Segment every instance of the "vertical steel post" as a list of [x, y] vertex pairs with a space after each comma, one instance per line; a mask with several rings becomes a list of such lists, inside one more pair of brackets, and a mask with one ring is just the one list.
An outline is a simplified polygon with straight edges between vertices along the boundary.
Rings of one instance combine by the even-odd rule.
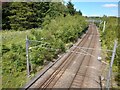
[[27, 35], [26, 38], [26, 53], [27, 65], [27, 75], [29, 78], [30, 72], [30, 68], [29, 65], [30, 67], [29, 62], [29, 50], [28, 52], [29, 48], [29, 41]]
[[104, 21], [103, 32], [105, 31], [105, 27], [106, 21]]
[[114, 59], [116, 52], [117, 45], [117, 41], [115, 40], [113, 51], [111, 60], [109, 69], [108, 73], [106, 86], [107, 90], [109, 90], [110, 86], [110, 81], [112, 72], [112, 68], [114, 60]]

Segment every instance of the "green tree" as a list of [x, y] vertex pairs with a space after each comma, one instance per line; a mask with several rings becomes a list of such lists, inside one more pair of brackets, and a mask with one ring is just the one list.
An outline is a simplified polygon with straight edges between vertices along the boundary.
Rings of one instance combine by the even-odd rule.
[[77, 14], [82, 16], [82, 12], [79, 10], [80, 11], [76, 11], [76, 15]]
[[2, 25], [3, 29], [8, 29], [19, 30], [23, 30], [28, 29], [41, 27], [43, 22], [44, 22], [44, 18], [47, 16], [51, 16], [49, 17], [54, 18], [57, 16], [63, 15], [65, 10], [67, 9], [64, 4], [63, 4], [60, 2], [55, 3], [53, 2], [7, 2], [9, 3], [5, 3], [2, 8], [3, 8], [2, 13], [3, 18], [2, 18], [3, 20]]
[[2, 3], [2, 27], [3, 31], [5, 29], [11, 29], [10, 22], [10, 21], [8, 17], [10, 14], [11, 16], [10, 10], [10, 6], [9, 8], [10, 4], [11, 3], [5, 2], [7, 3]]
[[74, 8], [74, 5], [69, 1], [67, 4], [68, 12], [72, 15], [74, 15], [76, 11]]

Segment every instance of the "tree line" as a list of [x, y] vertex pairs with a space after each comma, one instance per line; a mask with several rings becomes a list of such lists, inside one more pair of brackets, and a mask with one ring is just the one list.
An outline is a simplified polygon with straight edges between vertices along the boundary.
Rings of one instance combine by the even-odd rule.
[[20, 31], [33, 28], [41, 28], [43, 27], [42, 23], [45, 21], [46, 17], [49, 17], [49, 19], [52, 19], [58, 16], [62, 16], [64, 17], [69, 14], [74, 16], [76, 14], [82, 15], [82, 12], [80, 11], [76, 11], [76, 9], [75, 9], [73, 4], [70, 2], [67, 3], [67, 5], [65, 5], [61, 2], [5, 2], [2, 6], [2, 29], [5, 30], [20, 30]]

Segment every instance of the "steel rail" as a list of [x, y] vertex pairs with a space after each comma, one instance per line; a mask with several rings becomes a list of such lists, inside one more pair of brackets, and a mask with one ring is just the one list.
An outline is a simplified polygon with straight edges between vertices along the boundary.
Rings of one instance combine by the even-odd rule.
[[[37, 80], [41, 77], [52, 67], [63, 57], [61, 57], [57, 59], [54, 63], [48, 65], [48, 67], [47, 65], [45, 69], [40, 72], [37, 76], [24, 86], [25, 90], [29, 89]], [[79, 43], [77, 44], [80, 44], [84, 39], [87, 35], [83, 36], [83, 37]], [[71, 56], [71, 53], [67, 53], [69, 54], [65, 57], [67, 58], [70, 54]], [[69, 48], [74, 50], [75, 50], [75, 48], [73, 49], [73, 47]], [[88, 33], [87, 31], [86, 35]], [[31, 39], [30, 41], [32, 41]], [[38, 40], [38, 42], [39, 42], [39, 41]]]
[[[60, 79], [60, 77], [62, 77], [63, 73], [66, 71], [67, 68], [68, 68], [68, 66], [73, 62], [73, 59], [76, 57], [76, 54], [74, 54], [74, 56], [71, 58], [71, 60], [69, 61], [70, 63], [66, 67], [65, 70], [62, 70], [62, 73], [59, 74], [59, 79], [57, 75], [56, 83]], [[55, 81], [54, 84], [49, 87], [52, 88], [55, 85]], [[85, 41], [85, 43], [83, 45], [87, 42]], [[49, 84], [52, 84], [49, 82]], [[46, 87], [43, 87], [46, 88]], [[54, 81], [52, 80], [52, 81]], [[76, 51], [75, 52], [76, 52]], [[71, 61], [72, 60], [72, 61]], [[64, 68], [64, 67], [63, 67]], [[59, 73], [59, 72], [58, 72]], [[56, 76], [55, 76], [56, 77]], [[47, 85], [48, 86], [48, 85]], [[47, 88], [48, 88], [48, 87]]]
[[[85, 73], [85, 75], [80, 86], [82, 87], [85, 81], [86, 75], [88, 68], [86, 68]], [[93, 35], [93, 40], [92, 38], [93, 42], [91, 40], [91, 46], [94, 41], [94, 43], [92, 47], [94, 47], [96, 43], [95, 41], [97, 40], [95, 35], [94, 37]], [[91, 55], [88, 61], [86, 66], [89, 66], [90, 65], [91, 57]], [[92, 54], [94, 52], [93, 49], [90, 53]]]
[[[80, 69], [81, 67], [82, 69], [82, 65], [86, 57], [85, 54], [82, 59], [82, 61], [79, 67], [78, 68], [77, 72], [74, 77], [72, 82], [71, 83], [70, 88], [69, 86], [69, 90], [71, 88], [73, 83], [74, 83], [75, 78], [76, 80], [76, 76], [77, 76]], [[91, 39], [89, 44], [87, 48], [89, 48], [93, 39], [93, 36], [95, 35], [92, 35], [92, 39]], [[92, 34], [95, 34], [94, 33], [92, 28]], [[87, 49], [86, 52], [88, 51]]]
[[[49, 78], [50, 79], [50, 81], [49, 80], [47, 80], [48, 82], [43, 83], [44, 86], [42, 86], [42, 87], [40, 86], [39, 88], [41, 87], [41, 88], [46, 88], [50, 83], [56, 76], [61, 71], [61, 69], [63, 69], [66, 64], [66, 63], [68, 63], [65, 69], [65, 70], [63, 70], [64, 71], [66, 70], [66, 68], [69, 66], [70, 63], [71, 63], [72, 58], [74, 58], [75, 56], [73, 56], [74, 54], [73, 52], [72, 55], [69, 55], [69, 57], [67, 58], [64, 61], [66, 61], [65, 63], [63, 62], [61, 68], [60, 67], [58, 69], [56, 69], [57, 71], [56, 74], [54, 74], [55, 72], [54, 71], [52, 75], [54, 75], [52, 78]], [[85, 42], [86, 40], [84, 41], [85, 38], [82, 39], [82, 41], [78, 44], [78, 46], [82, 43], [82, 41], [84, 41]], [[86, 39], [90, 36], [86, 34], [87, 37]], [[74, 51], [78, 49], [75, 48], [75, 50]], [[68, 59], [68, 58], [71, 58], [71, 59]], [[69, 60], [67, 61], [67, 59]], [[47, 83], [46, 85], [45, 83]], [[88, 32], [89, 33], [89, 32]], [[71, 57], [72, 57], [72, 58]], [[64, 72], [63, 72], [64, 73]], [[61, 74], [62, 75], [62, 74]], [[61, 76], [60, 77], [61, 77]], [[44, 84], [45, 84], [45, 85]]]

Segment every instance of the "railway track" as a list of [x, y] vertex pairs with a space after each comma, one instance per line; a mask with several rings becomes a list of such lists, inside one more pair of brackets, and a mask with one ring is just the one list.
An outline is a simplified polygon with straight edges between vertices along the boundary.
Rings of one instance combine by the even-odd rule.
[[[82, 39], [81, 42], [80, 40], [76, 46], [76, 47], [72, 47], [69, 52], [65, 55], [45, 72], [41, 77], [37, 78], [37, 80], [26, 88], [26, 90], [32, 88], [37, 88], [45, 90], [45, 89], [50, 88], [50, 89], [55, 88], [70, 88], [68, 89], [75, 88], [86, 88], [88, 84], [88, 80], [91, 80], [88, 78], [94, 79], [94, 77], [90, 77], [91, 72], [89, 70], [91, 69], [89, 69], [93, 62], [93, 60], [96, 60], [97, 62], [97, 56], [96, 51], [95, 51], [91, 49], [81, 49], [77, 47], [93, 48], [96, 48], [97, 46], [98, 38], [99, 40], [97, 29], [96, 31], [96, 26], [94, 24], [90, 24], [88, 30], [86, 34]], [[97, 84], [99, 88], [99, 81], [97, 76]], [[87, 55], [83, 54], [85, 53], [89, 55]], [[95, 84], [95, 82], [92, 83]], [[95, 54], [95, 58], [94, 56]]]

